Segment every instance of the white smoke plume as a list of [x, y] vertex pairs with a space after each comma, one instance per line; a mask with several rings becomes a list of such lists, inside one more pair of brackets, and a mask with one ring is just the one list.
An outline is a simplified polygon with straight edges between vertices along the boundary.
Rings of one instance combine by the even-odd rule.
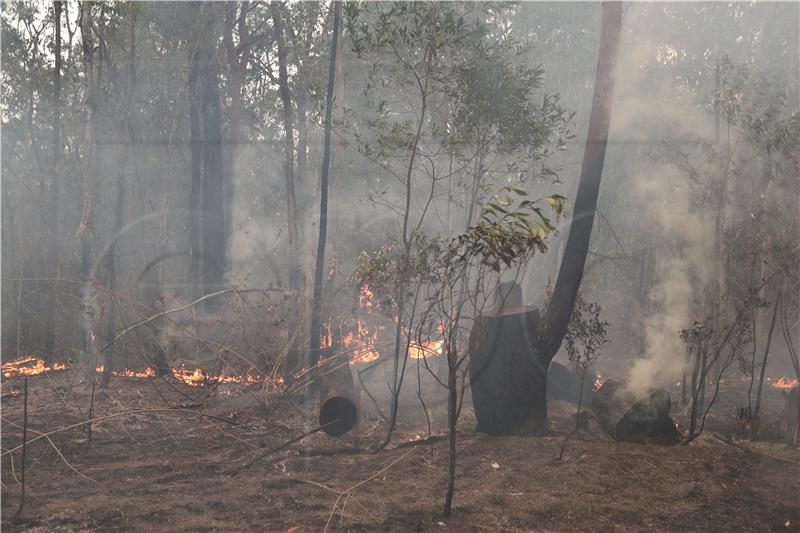
[[656, 259], [655, 282], [649, 296], [651, 311], [645, 320], [646, 353], [644, 358], [636, 360], [629, 374], [628, 389], [638, 397], [645, 396], [650, 388], [670, 385], [682, 375], [686, 362], [686, 350], [680, 338], [680, 332], [692, 319], [692, 303], [698, 298], [700, 286], [711, 277], [712, 251], [711, 247], [713, 223], [708, 217], [690, 210], [690, 194], [684, 178], [677, 169], [662, 167], [650, 168], [650, 174], [638, 181], [638, 192], [653, 229], [652, 237], [659, 240], [659, 249], [663, 250]]

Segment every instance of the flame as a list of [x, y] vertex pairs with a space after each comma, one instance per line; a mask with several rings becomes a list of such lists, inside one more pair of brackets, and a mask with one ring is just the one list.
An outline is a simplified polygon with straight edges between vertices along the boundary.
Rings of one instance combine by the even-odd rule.
[[[265, 378], [249, 373], [241, 375], [233, 375], [221, 374], [217, 376], [208, 374], [202, 368], [189, 369], [182, 367], [170, 369], [171, 375], [176, 379], [190, 386], [200, 386], [210, 383], [234, 383], [250, 385], [263, 383]], [[69, 366], [64, 363], [55, 363], [49, 366], [43, 360], [33, 356], [26, 356], [1, 364], [3, 377], [8, 378], [19, 376], [32, 376], [52, 371], [66, 370]], [[112, 372], [114, 377], [140, 378], [154, 378], [157, 374], [155, 368], [148, 367], [143, 370], [126, 369]], [[100, 365], [94, 369], [99, 374], [104, 371], [104, 366]]]
[[439, 340], [430, 340], [424, 342], [421, 344], [414, 342], [411, 343], [409, 347], [409, 357], [413, 359], [420, 359], [435, 356], [442, 355], [443, 351], [443, 341]]
[[[8, 378], [16, 376], [32, 376], [51, 371], [57, 371], [66, 369], [66, 365], [61, 363], [55, 363], [51, 366], [47, 365], [44, 360], [38, 358], [35, 356], [31, 355], [18, 358], [0, 365], [3, 377]], [[29, 363], [33, 363], [31, 366]]]
[[[379, 325], [371, 330], [364, 316], [355, 320], [355, 328], [350, 327], [349, 331], [344, 331], [346, 327], [340, 326], [338, 335], [334, 335], [335, 327], [330, 322], [324, 323], [320, 343], [321, 348], [333, 348], [335, 343], [334, 338], [341, 340], [341, 348], [352, 353], [350, 365], [364, 364], [376, 361], [382, 357], [377, 349], [379, 334], [385, 329], [385, 325]], [[443, 340], [436, 340], [432, 339], [421, 342], [412, 341], [409, 346], [408, 356], [413, 359], [417, 359], [440, 355], [443, 353]], [[371, 288], [365, 283], [359, 288], [359, 307], [364, 312], [366, 317], [375, 316], [375, 312], [379, 310], [379, 305]], [[435, 327], [439, 333], [444, 333], [444, 325], [440, 323]]]
[[774, 379], [767, 379], [772, 387], [780, 389], [792, 389], [800, 384], [797, 379], [792, 379], [784, 376], [776, 380]]
[[374, 294], [373, 292], [366, 283], [361, 286], [359, 293], [359, 304], [360, 308], [370, 311], [378, 309], [378, 306], [374, 299]]

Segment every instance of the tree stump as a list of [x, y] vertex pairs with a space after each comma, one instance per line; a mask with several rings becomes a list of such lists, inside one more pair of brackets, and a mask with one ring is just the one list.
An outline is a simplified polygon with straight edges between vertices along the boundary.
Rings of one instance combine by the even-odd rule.
[[478, 431], [494, 435], [501, 435], [544, 432], [547, 428], [547, 370], [552, 354], [542, 353], [538, 348], [537, 328], [540, 322], [539, 312], [534, 308], [503, 308], [495, 313], [481, 315], [476, 318], [469, 340], [471, 362], [470, 369], [470, 383]]
[[350, 431], [357, 422], [357, 407], [352, 374], [347, 360], [340, 357], [332, 357], [325, 362], [331, 362], [323, 370], [323, 374], [321, 378], [319, 421], [320, 426], [325, 426], [323, 431], [329, 435], [338, 437]]

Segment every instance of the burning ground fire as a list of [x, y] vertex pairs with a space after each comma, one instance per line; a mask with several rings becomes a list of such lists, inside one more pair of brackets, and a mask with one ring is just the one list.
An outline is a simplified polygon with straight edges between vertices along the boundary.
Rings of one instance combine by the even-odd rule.
[[[263, 378], [251, 374], [237, 375], [228, 375], [222, 374], [218, 376], [209, 375], [201, 368], [189, 369], [182, 367], [171, 369], [172, 377], [190, 386], [201, 386], [208, 383], [222, 383], [257, 384], [265, 382]], [[7, 379], [19, 376], [33, 376], [50, 372], [67, 370], [70, 366], [61, 362], [48, 366], [45, 361], [34, 356], [24, 356], [0, 365], [3, 377]], [[154, 368], [149, 367], [140, 371], [128, 369], [113, 372], [112, 375], [116, 377], [141, 378], [156, 378], [156, 372]], [[95, 370], [98, 374], [103, 372], [104, 368], [101, 364]]]
[[[337, 338], [341, 338], [341, 345], [344, 350], [352, 351], [351, 366], [373, 362], [381, 358], [377, 348], [379, 334], [386, 329], [382, 324], [370, 331], [367, 322], [364, 318], [358, 318], [354, 330], [349, 331], [345, 334], [340, 327]], [[409, 345], [408, 356], [413, 359], [421, 359], [441, 355], [443, 346], [443, 340], [430, 339], [420, 343], [412, 340]], [[363, 284], [359, 292], [359, 308], [370, 316], [380, 309], [374, 294], [367, 284]], [[335, 329], [329, 321], [323, 325], [324, 334], [319, 346], [324, 349], [334, 346]], [[441, 324], [437, 329], [442, 332]]]

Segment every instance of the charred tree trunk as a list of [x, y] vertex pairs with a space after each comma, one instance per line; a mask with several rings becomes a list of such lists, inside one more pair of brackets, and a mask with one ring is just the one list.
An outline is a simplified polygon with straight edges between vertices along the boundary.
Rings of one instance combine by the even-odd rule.
[[516, 432], [541, 432], [547, 429], [546, 383], [548, 366], [560, 346], [567, 328], [582, 277], [594, 220], [609, 130], [614, 83], [614, 66], [618, 49], [622, 10], [621, 2], [604, 2], [603, 7], [602, 30], [593, 100], [588, 133], [572, 221], [555, 289], [547, 309], [541, 319], [535, 309], [481, 316], [477, 318], [470, 338], [471, 362], [470, 375], [473, 399], [479, 431], [495, 434], [506, 434]]
[[[117, 195], [116, 200], [114, 234], [106, 252], [106, 266], [108, 273], [108, 286], [113, 296], [117, 284], [116, 261], [115, 263], [116, 246], [124, 225], [125, 215], [126, 172], [131, 160], [131, 151], [135, 142], [134, 131], [130, 116], [131, 101], [136, 87], [136, 27], [137, 17], [133, 12], [130, 27], [128, 53], [128, 76], [124, 102], [123, 118], [120, 123], [120, 130], [128, 132], [128, 144], [123, 148], [124, 152], [123, 161], [117, 179]], [[100, 384], [102, 389], [109, 385], [113, 370], [114, 346], [113, 342], [116, 326], [116, 316], [113, 306], [109, 306], [109, 318], [106, 331], [106, 341], [108, 346], [103, 354], [103, 372]]]
[[[203, 53], [207, 60], [207, 70], [203, 85], [204, 89], [203, 135], [204, 139], [203, 170], [203, 203], [202, 234], [204, 258], [203, 294], [208, 294], [222, 289], [225, 261], [224, 186], [221, 123], [221, 115], [218, 80], [218, 64], [214, 50], [210, 48]], [[216, 309], [222, 300], [211, 299], [205, 302], [205, 309]]]
[[[221, 123], [221, 109], [219, 93], [219, 67], [215, 49], [209, 42], [209, 35], [213, 35], [215, 30], [215, 13], [206, 12], [214, 7], [201, 6], [200, 11], [201, 26], [203, 30], [192, 55], [189, 79], [191, 154], [192, 181], [190, 207], [192, 214], [191, 243], [192, 251], [192, 275], [194, 296], [198, 297], [219, 290], [223, 283], [225, 256], [224, 174], [223, 169]], [[204, 305], [207, 310], [214, 310], [219, 304], [219, 300], [209, 299]]]
[[320, 181], [320, 206], [319, 233], [314, 278], [314, 287], [311, 322], [311, 329], [307, 365], [308, 369], [315, 365], [319, 358], [321, 319], [322, 293], [324, 274], [325, 250], [327, 235], [328, 213], [328, 182], [331, 152], [332, 113], [334, 94], [334, 84], [341, 6], [341, 2], [335, 1], [333, 5], [333, 31], [331, 41], [331, 46], [325, 117], [324, 133], [323, 160]]
[[756, 397], [756, 401], [752, 421], [753, 432], [757, 434], [760, 430], [760, 409], [763, 390], [763, 386], [770, 348], [776, 322], [777, 313], [781, 302], [782, 293], [779, 289], [773, 309], [773, 312], [764, 350], [764, 354], [761, 366]]
[[270, 4], [274, 33], [278, 48], [279, 88], [282, 103], [285, 141], [285, 172], [289, 250], [289, 267], [288, 280], [290, 289], [298, 289], [300, 280], [298, 251], [299, 238], [297, 206], [295, 186], [294, 157], [295, 150], [294, 141], [294, 115], [288, 79], [288, 55], [280, 10], [278, 4], [274, 2]]
[[[61, 42], [61, 24], [62, 4], [61, 0], [57, 0], [53, 2], [54, 12], [54, 44], [53, 51], [55, 59], [53, 75], [53, 123], [51, 193], [50, 211], [51, 225], [50, 244], [48, 266], [56, 279], [60, 274], [60, 242], [58, 237], [60, 230], [59, 224], [60, 212], [60, 177], [59, 173], [61, 152], [61, 75], [62, 65]], [[50, 355], [54, 354], [56, 327], [55, 315], [56, 299], [56, 288], [54, 284], [48, 291], [45, 313], [45, 354]]]

